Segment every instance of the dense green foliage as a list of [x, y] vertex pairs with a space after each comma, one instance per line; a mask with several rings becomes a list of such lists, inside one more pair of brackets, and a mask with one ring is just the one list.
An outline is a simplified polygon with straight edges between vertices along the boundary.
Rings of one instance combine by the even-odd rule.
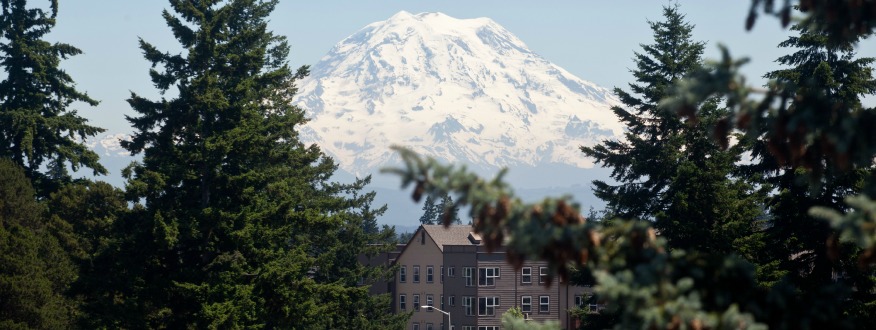
[[582, 147], [583, 153], [612, 170], [612, 178], [619, 183], [613, 186], [601, 180], [593, 181], [596, 196], [606, 201], [609, 213], [622, 218], [635, 218], [653, 220], [654, 226], [673, 248], [712, 251], [718, 253], [751, 252], [750, 241], [755, 232], [755, 220], [760, 213], [758, 194], [752, 185], [733, 177], [736, 162], [740, 160], [743, 144], [738, 144], [723, 151], [711, 137], [710, 129], [728, 110], [718, 107], [716, 100], [707, 100], [697, 107], [701, 114], [696, 121], [683, 122], [676, 114], [659, 107], [659, 101], [669, 95], [670, 88], [688, 73], [701, 67], [703, 43], [692, 41], [693, 26], [685, 22], [677, 5], [663, 8], [664, 21], [649, 22], [654, 35], [654, 45], [643, 45], [643, 53], [635, 53], [636, 69], [632, 71], [637, 82], [629, 84], [632, 94], [616, 88], [615, 92], [624, 105], [611, 109], [627, 128], [622, 141], [609, 140], [593, 147]]
[[186, 52], [176, 55], [162, 52], [144, 40], [140, 42], [144, 55], [156, 68], [150, 71], [153, 83], [163, 93], [174, 87], [179, 95], [171, 99], [150, 100], [133, 93], [128, 101], [139, 116], [129, 119], [137, 132], [123, 146], [134, 154], [143, 152], [143, 161], [127, 168], [127, 197], [135, 208], [115, 226], [119, 236], [103, 257], [112, 259], [103, 288], [94, 288], [104, 300], [95, 300], [93, 322], [114, 327], [195, 328], [367, 328], [395, 324], [401, 317], [387, 315], [388, 300], [370, 297], [366, 288], [355, 285], [360, 277], [372, 278], [381, 269], [361, 267], [356, 259], [360, 254], [375, 253], [390, 246], [366, 245], [395, 235], [391, 232], [374, 233], [364, 221], [375, 216], [369, 206], [374, 194], [358, 194], [368, 179], [345, 185], [328, 181], [336, 166], [315, 146], [306, 146], [297, 140], [296, 127], [304, 123], [304, 110], [290, 105], [295, 80], [307, 74], [306, 67], [292, 73], [286, 63], [289, 51], [285, 38], [270, 33], [265, 24], [277, 1], [178, 1], [170, 1], [173, 12], [165, 11], [163, 17]]
[[98, 161], [98, 155], [84, 145], [81, 141], [104, 130], [87, 124], [85, 119], [77, 115], [70, 107], [73, 102], [84, 102], [93, 106], [97, 102], [75, 88], [72, 78], [60, 68], [61, 60], [82, 52], [70, 44], [58, 43], [52, 44], [42, 38], [54, 28], [58, 5], [57, 0], [50, 0], [50, 14], [38, 7], [28, 8], [26, 0], [1, 0], [0, 5], [0, 66], [6, 74], [0, 84], [0, 139], [0, 157], [11, 159], [24, 168], [26, 175], [33, 181], [39, 197], [45, 197], [71, 178], [66, 167], [71, 166], [74, 170], [83, 166], [92, 169], [95, 174], [105, 174], [106, 170]]
[[61, 329], [71, 327], [74, 323], [77, 311], [75, 301], [65, 296], [69, 284], [76, 279], [76, 270], [60, 245], [45, 226], [45, 209], [35, 200], [35, 192], [21, 167], [11, 160], [0, 158], [0, 231], [0, 329]]
[[[855, 262], [851, 260], [856, 253], [852, 247], [845, 247], [845, 260], [838, 260], [824, 245], [829, 239], [834, 249], [843, 249], [833, 237], [828, 223], [808, 215], [808, 210], [816, 206], [841, 211], [847, 208], [842, 200], [845, 196], [873, 190], [873, 182], [867, 180], [874, 175], [872, 164], [849, 168], [848, 163], [837, 163], [812, 151], [831, 148], [829, 140], [818, 139], [799, 149], [783, 149], [782, 145], [797, 144], [794, 141], [778, 139], [763, 131], [750, 150], [756, 161], [744, 168], [747, 173], [756, 174], [762, 184], [776, 191], [765, 203], [771, 216], [765, 232], [765, 242], [761, 257], [774, 266], [773, 274], [762, 274], [777, 279], [784, 275], [799, 287], [810, 290], [832, 284], [838, 275], [845, 274], [845, 280], [856, 281], [855, 286], [873, 287], [870, 271], [860, 272]], [[812, 111], [827, 122], [835, 121], [830, 111], [818, 111], [825, 104], [838, 105], [850, 113], [860, 113], [870, 111], [863, 108], [860, 100], [862, 96], [876, 92], [876, 80], [872, 75], [872, 58], [854, 59], [854, 48], [851, 44], [839, 45], [828, 45], [828, 36], [802, 25], [795, 25], [791, 29], [799, 32], [799, 36], [791, 36], [779, 46], [793, 49], [792, 53], [779, 58], [776, 62], [790, 67], [765, 74], [784, 86], [784, 92], [796, 99], [777, 115], [773, 126], [782, 131], [796, 113]], [[818, 159], [819, 166], [809, 167], [790, 160], [798, 157], [802, 150], [804, 158]], [[860, 291], [854, 295], [872, 302], [871, 292]]]
[[502, 314], [501, 318], [502, 328], [509, 330], [549, 330], [560, 329], [559, 322], [553, 320], [542, 323], [537, 321], [527, 320], [520, 307], [516, 306], [510, 308]]

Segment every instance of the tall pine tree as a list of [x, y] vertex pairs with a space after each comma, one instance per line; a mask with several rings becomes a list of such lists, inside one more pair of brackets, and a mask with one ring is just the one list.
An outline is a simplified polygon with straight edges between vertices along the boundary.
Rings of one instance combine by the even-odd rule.
[[636, 68], [633, 72], [637, 82], [629, 84], [632, 94], [617, 88], [615, 92], [625, 106], [614, 106], [613, 111], [628, 128], [623, 140], [608, 140], [593, 147], [581, 147], [585, 154], [613, 170], [611, 177], [619, 183], [612, 185], [603, 181], [594, 181], [595, 195], [607, 202], [610, 213], [623, 218], [635, 218], [652, 220], [659, 233], [668, 240], [671, 247], [727, 253], [742, 250], [752, 250], [750, 237], [754, 234], [754, 221], [759, 213], [757, 200], [752, 197], [753, 187], [742, 180], [731, 178], [735, 162], [739, 160], [741, 152], [739, 145], [724, 151], [710, 138], [709, 129], [727, 112], [713, 100], [700, 105], [700, 120], [696, 122], [685, 122], [674, 113], [659, 107], [660, 101], [669, 95], [671, 86], [690, 72], [700, 67], [704, 43], [692, 41], [693, 26], [685, 21], [677, 5], [663, 8], [664, 21], [649, 22], [654, 34], [654, 44], [642, 45], [643, 53], [635, 53]]
[[128, 101], [139, 116], [128, 118], [136, 130], [131, 141], [122, 145], [132, 153], [143, 153], [143, 161], [126, 169], [128, 199], [136, 204], [130, 217], [116, 223], [117, 245], [96, 258], [109, 273], [92, 307], [91, 326], [134, 328], [380, 328], [399, 324], [401, 316], [389, 315], [388, 299], [370, 297], [367, 287], [356, 286], [357, 279], [386, 270], [362, 267], [357, 261], [357, 256], [391, 246], [370, 246], [365, 243], [389, 240], [366, 232], [372, 194], [357, 195], [368, 179], [345, 185], [328, 181], [337, 166], [315, 146], [306, 146], [299, 141], [296, 128], [305, 122], [303, 110], [289, 103], [296, 90], [293, 82], [307, 74], [306, 67], [294, 72], [286, 65], [289, 48], [285, 39], [267, 30], [267, 18], [276, 6], [277, 0], [171, 0], [171, 8], [162, 15], [184, 50], [180, 55], [163, 52], [142, 39], [139, 43], [147, 60], [153, 63], [152, 82], [163, 93], [175, 88], [177, 97], [151, 100], [133, 93]]
[[84, 145], [81, 141], [104, 130], [90, 125], [70, 107], [73, 102], [82, 102], [94, 106], [97, 102], [75, 88], [73, 80], [60, 66], [60, 60], [82, 53], [79, 49], [64, 43], [51, 43], [43, 39], [55, 25], [58, 8], [58, 0], [49, 0], [50, 13], [38, 7], [28, 8], [26, 0], [0, 0], [0, 65], [6, 74], [0, 85], [0, 144], [0, 157], [9, 158], [24, 168], [27, 176], [34, 182], [38, 196], [45, 197], [71, 178], [66, 167], [71, 166], [74, 170], [84, 166], [93, 170], [95, 174], [105, 174], [106, 170], [98, 161], [98, 155]]
[[[841, 212], [846, 211], [845, 196], [867, 193], [872, 196], [876, 191], [874, 165], [856, 167], [819, 155], [824, 150], [837, 149], [827, 140], [815, 139], [800, 151], [810, 164], [821, 164], [813, 167], [789, 161], [793, 157], [774, 145], [782, 140], [762, 134], [751, 150], [757, 161], [746, 168], [748, 172], [758, 174], [776, 193], [766, 200], [770, 217], [766, 232], [768, 239], [763, 253], [775, 266], [772, 277], [785, 276], [804, 292], [835, 284], [838, 274], [852, 286], [858, 288], [846, 302], [852, 311], [849, 317], [858, 316], [864, 319], [876, 314], [876, 310], [872, 307], [876, 297], [869, 288], [874, 286], [874, 271], [858, 267], [857, 257], [860, 251], [852, 246], [841, 246], [832, 235], [828, 221], [811, 217], [807, 212], [814, 207], [826, 207]], [[801, 24], [791, 27], [800, 34], [790, 37], [778, 46], [795, 49], [792, 53], [779, 57], [777, 62], [789, 68], [769, 72], [765, 77], [777, 80], [785, 85], [793, 100], [786, 109], [777, 112], [776, 128], [785, 129], [806, 124], [795, 124], [789, 118], [808, 112], [819, 116], [818, 120], [835, 127], [843, 127], [843, 120], [858, 117], [872, 109], [865, 109], [861, 103], [862, 96], [876, 93], [876, 83], [871, 68], [874, 58], [855, 58], [854, 46], [850, 43], [828, 41], [828, 35]], [[825, 248], [825, 241], [830, 241], [830, 249]]]

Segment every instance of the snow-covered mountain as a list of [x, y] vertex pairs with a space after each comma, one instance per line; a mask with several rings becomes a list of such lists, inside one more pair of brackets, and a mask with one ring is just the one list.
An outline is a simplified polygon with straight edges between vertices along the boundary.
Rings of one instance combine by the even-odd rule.
[[623, 129], [609, 108], [619, 102], [609, 90], [579, 78], [536, 54], [514, 35], [489, 18], [458, 19], [439, 13], [412, 14], [402, 11], [385, 21], [372, 23], [339, 43], [312, 68], [310, 76], [300, 82], [295, 102], [306, 109], [311, 121], [301, 129], [302, 140], [319, 144], [323, 150], [335, 158], [342, 169], [359, 176], [376, 172], [378, 168], [393, 163], [396, 157], [388, 146], [402, 145], [449, 162], [464, 162], [486, 170], [515, 166], [534, 167], [546, 164], [563, 164], [578, 168], [592, 168], [592, 161], [582, 155], [578, 146], [591, 145], [608, 137], [620, 135]]
[[102, 157], [111, 157], [115, 156], [120, 157], [130, 157], [130, 153], [128, 151], [121, 147], [121, 141], [125, 140], [128, 141], [132, 138], [130, 135], [123, 133], [117, 133], [113, 134], [105, 134], [91, 138], [85, 141], [86, 146], [93, 150]]

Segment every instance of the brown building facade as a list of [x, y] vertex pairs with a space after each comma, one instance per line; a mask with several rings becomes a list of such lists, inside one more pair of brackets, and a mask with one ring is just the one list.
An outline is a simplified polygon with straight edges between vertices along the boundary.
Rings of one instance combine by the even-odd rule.
[[[418, 228], [411, 240], [401, 249], [394, 262], [398, 269], [394, 281], [387, 286], [387, 291], [392, 294], [395, 312], [413, 312], [407, 328], [414, 330], [437, 330], [441, 329], [470, 330], [497, 330], [501, 328], [501, 315], [513, 307], [520, 307], [528, 319], [540, 321], [553, 320], [559, 321], [563, 329], [574, 328], [569, 310], [583, 303], [592, 293], [591, 288], [573, 286], [554, 280], [552, 286], [547, 286], [547, 264], [543, 262], [525, 262], [521, 270], [516, 270], [505, 261], [505, 254], [501, 250], [488, 253], [476, 234], [471, 233], [471, 227], [462, 225], [446, 227], [439, 225], [423, 225]], [[447, 316], [439, 311], [419, 306], [433, 306], [450, 314], [450, 325]]]

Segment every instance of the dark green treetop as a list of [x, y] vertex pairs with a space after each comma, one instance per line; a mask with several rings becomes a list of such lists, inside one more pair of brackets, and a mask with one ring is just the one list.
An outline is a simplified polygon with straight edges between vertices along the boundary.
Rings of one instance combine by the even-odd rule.
[[677, 5], [663, 8], [664, 21], [650, 23], [654, 36], [654, 45], [642, 45], [643, 53], [635, 53], [636, 68], [633, 72], [637, 82], [630, 84], [631, 94], [616, 87], [615, 92], [624, 104], [611, 109], [628, 128], [623, 141], [609, 140], [592, 147], [582, 147], [583, 152], [605, 166], [612, 168], [612, 176], [619, 184], [612, 185], [603, 181], [594, 181], [594, 194], [607, 202], [609, 211], [623, 218], [654, 219], [656, 227], [672, 248], [708, 250], [725, 252], [751, 250], [749, 237], [754, 234], [753, 223], [760, 212], [754, 188], [743, 180], [731, 178], [742, 151], [741, 144], [723, 151], [711, 137], [711, 127], [728, 113], [713, 99], [699, 105], [701, 115], [698, 121], [683, 122], [676, 114], [660, 107], [659, 102], [668, 95], [671, 86], [690, 72], [700, 68], [703, 43], [692, 41], [693, 26], [685, 21]]
[[0, 329], [64, 329], [73, 327], [77, 314], [77, 307], [74, 301], [65, 296], [65, 292], [76, 277], [76, 269], [64, 251], [47, 229], [44, 218], [46, 214], [44, 207], [35, 200], [35, 192], [21, 167], [9, 159], [0, 158], [0, 231]]
[[305, 122], [304, 110], [290, 104], [296, 80], [308, 74], [306, 66], [293, 73], [287, 65], [289, 50], [285, 38], [268, 31], [267, 20], [278, 1], [248, 0], [218, 1], [172, 0], [163, 17], [184, 50], [180, 55], [163, 52], [144, 40], [139, 41], [146, 59], [154, 64], [149, 76], [161, 93], [175, 88], [177, 97], [151, 100], [132, 93], [128, 101], [139, 116], [128, 118], [135, 130], [132, 140], [122, 145], [132, 153], [143, 153], [143, 161], [127, 168], [127, 198], [135, 204], [131, 215], [114, 224], [117, 242], [96, 260], [108, 263], [107, 277], [92, 314], [93, 326], [167, 328], [378, 328], [403, 322], [402, 316], [389, 315], [388, 300], [369, 296], [367, 287], [356, 286], [358, 278], [380, 278], [387, 270], [360, 266], [356, 257], [392, 247], [366, 243], [391, 241], [392, 231], [374, 233], [369, 221], [383, 209], [369, 207], [374, 194], [359, 194], [368, 178], [347, 185], [328, 181], [337, 166], [316, 147], [300, 143], [296, 129]]
[[70, 107], [73, 102], [82, 102], [94, 106], [97, 102], [84, 93], [77, 90], [72, 79], [60, 66], [61, 60], [82, 53], [79, 49], [64, 43], [50, 43], [42, 38], [54, 28], [58, 5], [57, 0], [50, 1], [50, 13], [38, 8], [28, 8], [26, 0], [1, 0], [0, 5], [0, 64], [6, 74], [0, 85], [0, 122], [4, 123], [0, 129], [0, 157], [10, 158], [25, 169], [26, 175], [34, 181], [38, 196], [45, 197], [61, 183], [70, 179], [67, 169], [69, 165], [75, 170], [84, 166], [93, 170], [95, 174], [105, 174], [106, 170], [98, 161], [98, 155], [83, 144], [83, 140], [104, 130], [90, 125]]
[[613, 106], [612, 110], [628, 129], [623, 141], [609, 140], [593, 147], [583, 147], [584, 154], [613, 169], [611, 177], [622, 184], [613, 186], [603, 181], [594, 181], [594, 192], [596, 196], [608, 202], [608, 209], [618, 216], [626, 218], [653, 218], [666, 202], [662, 196], [675, 172], [675, 168], [662, 166], [675, 160], [683, 142], [676, 136], [683, 128], [684, 123], [674, 114], [658, 108], [658, 102], [667, 95], [669, 87], [689, 71], [699, 67], [704, 43], [691, 41], [693, 26], [684, 21], [684, 15], [678, 11], [677, 5], [663, 8], [664, 21], [649, 23], [653, 31], [655, 43], [651, 45], [642, 45], [643, 53], [635, 53], [636, 69], [632, 71], [637, 83], [629, 83], [631, 94], [617, 87], [614, 91], [625, 106]]
[[[827, 34], [812, 30], [808, 25], [796, 24], [791, 28], [800, 35], [790, 37], [778, 46], [793, 49], [790, 54], [782, 56], [776, 61], [788, 68], [768, 72], [765, 76], [784, 86], [784, 92], [791, 97], [786, 108], [775, 112], [776, 120], [770, 127], [777, 129], [771, 133], [760, 132], [750, 150], [756, 161], [743, 167], [745, 171], [757, 175], [763, 184], [775, 191], [765, 202], [770, 216], [766, 228], [763, 255], [769, 255], [776, 267], [776, 275], [785, 275], [799, 287], [808, 290], [836, 283], [837, 274], [842, 274], [857, 287], [872, 287], [872, 270], [861, 270], [854, 260], [860, 252], [852, 246], [841, 246], [830, 229], [830, 223], [808, 215], [809, 210], [814, 207], [843, 211], [847, 208], [843, 198], [848, 195], [876, 192], [873, 180], [874, 166], [862, 164], [852, 166], [847, 162], [823, 156], [819, 151], [830, 148], [855, 148], [855, 143], [844, 147], [832, 144], [831, 139], [814, 139], [802, 145], [797, 141], [781, 139], [777, 135], [798, 125], [792, 118], [803, 113], [810, 113], [818, 117], [818, 121], [843, 127], [843, 120], [851, 120], [871, 111], [862, 106], [861, 97], [876, 91], [876, 80], [872, 75], [873, 58], [855, 58], [854, 45], [847, 43], [829, 43]], [[856, 290], [853, 299], [847, 299], [848, 303], [868, 303], [875, 299], [869, 290]], [[810, 167], [791, 160], [802, 156], [818, 166]], [[797, 149], [784, 148], [788, 144], [801, 146]], [[824, 248], [827, 241], [831, 242], [832, 249]], [[845, 250], [841, 259], [837, 251]]]

